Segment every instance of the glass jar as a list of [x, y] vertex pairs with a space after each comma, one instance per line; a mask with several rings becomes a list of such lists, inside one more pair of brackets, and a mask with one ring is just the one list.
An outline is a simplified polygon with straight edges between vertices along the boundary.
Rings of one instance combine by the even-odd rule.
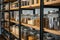
[[33, 15], [31, 15], [27, 14], [28, 22], [29, 25], [34, 25], [34, 19]]
[[27, 23], [28, 19], [27, 21], [27, 16], [23, 14], [21, 16], [21, 22], [27, 24]]
[[21, 5], [24, 6], [28, 6], [29, 4], [29, 0], [21, 0]]
[[35, 36], [34, 32], [30, 32], [30, 35], [28, 36], [28, 40], [35, 40]]
[[35, 39], [36, 31], [36, 30], [32, 28], [29, 28], [28, 31], [28, 40], [37, 40]]
[[25, 40], [29, 39], [28, 38], [28, 36], [27, 29], [24, 29], [24, 35], [23, 33], [24, 39]]
[[7, 18], [8, 20], [9, 18], [9, 13], [7, 12], [6, 11], [4, 16], [6, 21]]
[[34, 21], [34, 25], [38, 27], [40, 27], [40, 15], [36, 14], [33, 16]]
[[36, 40], [40, 40], [40, 34], [36, 34]]

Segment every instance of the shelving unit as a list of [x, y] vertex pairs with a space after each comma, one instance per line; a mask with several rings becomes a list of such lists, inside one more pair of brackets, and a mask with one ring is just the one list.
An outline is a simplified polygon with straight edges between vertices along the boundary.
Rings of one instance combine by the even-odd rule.
[[[44, 31], [47, 32], [58, 35], [60, 35], [60, 31], [56, 30], [53, 30], [45, 28], [44, 27]], [[40, 27], [34, 26], [27, 24], [22, 23], [22, 25], [26, 26], [27, 27], [31, 27], [37, 30], [41, 30], [38, 28]], [[9, 22], [12, 22], [18, 24], [20, 23], [12, 20]], [[10, 20], [5, 20], [8, 21]]]
[[[9, 34], [10, 36], [8, 40], [11, 40], [11, 36], [15, 37], [15, 39], [12, 39], [12, 40], [15, 40], [17, 38], [17, 40], [20, 40], [21, 39], [21, 34], [20, 33], [21, 33], [21, 25], [26, 26], [26, 27], [30, 27], [37, 30], [40, 30], [40, 28], [37, 28], [37, 26], [33, 26], [33, 25], [25, 24], [20, 22], [21, 19], [21, 14], [20, 13], [23, 13], [21, 12], [22, 10], [34, 10], [34, 8], [38, 7], [40, 4], [39, 3], [40, 3], [40, 0], [39, 0], [39, 3], [38, 4], [30, 5], [29, 6], [21, 6], [21, 2], [20, 2], [21, 0], [18, 0], [18, 3], [19, 3], [19, 7], [16, 7], [16, 8], [10, 8], [10, 3], [11, 1], [9, 0], [9, 1], [5, 1], [4, 3], [6, 3], [6, 2], [9, 3], [9, 10], [2, 10], [2, 12], [9, 12], [9, 19], [6, 19], [6, 20], [3, 18], [5, 21], [9, 22], [9, 26], [8, 27], [9, 29], [3, 27], [4, 31], [7, 31]], [[19, 24], [19, 35], [14, 34], [14, 32], [11, 32], [11, 30], [10, 30], [10, 22], [15, 23], [15, 24]], [[18, 22], [10, 19], [10, 11], [17, 11], [17, 10], [19, 11], [19, 21]], [[22, 40], [24, 40], [23, 37]], [[27, 38], [26, 40], [28, 40]], [[7, 39], [7, 38], [5, 37]], [[2, 5], [3, 5], [3, 4]], [[33, 8], [33, 9], [32, 8]], [[13, 35], [14, 35], [14, 36]]]
[[[12, 2], [17, 1], [15, 0], [7, 0], [5, 1], [4, 1], [0, 4], [3, 5], [5, 3], [9, 3], [9, 10], [4, 10], [4, 9], [0, 11], [1, 12], [3, 12], [3, 15], [4, 16], [4, 12], [9, 12], [9, 19], [6, 19], [6, 21], [3, 16], [3, 20], [4, 18], [4, 22], [2, 23], [5, 23], [5, 21], [10, 22], [9, 23], [9, 29], [3, 27], [2, 29], [4, 29], [3, 33], [5, 31], [8, 31], [10, 36], [9, 38], [10, 38], [10, 39], [7, 39], [5, 36], [5, 38], [8, 40], [12, 40], [11, 39], [11, 36], [12, 36], [16, 38], [18, 39], [16, 40], [21, 40], [21, 24], [22, 25], [26, 27], [32, 28], [38, 31], [40, 31], [41, 36], [40, 34], [41, 38], [41, 40], [43, 39], [43, 31], [48, 32], [53, 34], [60, 35], [60, 31], [52, 30], [45, 28], [43, 28], [43, 10], [44, 6], [51, 7], [51, 6], [54, 7], [52, 6], [57, 7], [59, 8], [60, 0], [50, 1], [47, 2], [47, 0], [46, 1], [44, 0], [38, 0], [38, 3], [36, 4], [32, 4], [25, 6], [21, 6], [21, 0], [17, 0], [19, 2], [17, 2], [19, 6], [15, 8], [10, 8], [10, 2]], [[40, 16], [41, 20], [40, 18], [40, 27], [27, 24], [23, 23], [21, 23], [21, 16], [22, 10], [34, 10], [36, 8], [40, 8], [40, 14], [41, 12]], [[16, 24], [17, 25], [18, 23], [19, 27], [19, 35], [17, 35], [10, 31], [10, 24], [11, 22]], [[19, 21], [15, 21], [10, 19], [10, 11], [19, 11]], [[28, 40], [27, 38], [26, 40]], [[43, 4], [43, 2], [44, 2], [44, 3]], [[58, 5], [57, 6], [57, 4], [58, 4]], [[2, 8], [3, 8], [3, 7], [2, 6]], [[35, 14], [35, 11], [34, 12]], [[5, 34], [3, 34], [3, 35], [4, 35]], [[15, 36], [13, 36], [13, 35], [14, 35]], [[23, 40], [23, 37], [22, 39]], [[13, 38], [13, 40], [14, 40], [14, 39]]]

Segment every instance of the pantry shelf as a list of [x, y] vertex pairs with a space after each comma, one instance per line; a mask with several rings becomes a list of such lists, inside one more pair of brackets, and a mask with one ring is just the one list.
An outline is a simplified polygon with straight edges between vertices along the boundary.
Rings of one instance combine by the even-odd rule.
[[22, 23], [22, 25], [32, 28], [37, 29], [35, 30], [40, 30], [40, 27], [36, 26], [34, 26], [27, 24]]
[[[57, 1], [52, 1], [44, 2], [44, 5], [51, 6], [58, 6], [60, 4], [60, 0], [55, 0]], [[40, 2], [37, 4], [33, 4], [25, 6], [21, 6], [21, 8], [26, 8], [33, 9], [31, 8], [35, 9], [33, 8], [39, 8], [40, 6]], [[14, 8], [10, 8], [10, 10], [18, 10], [19, 8], [20, 7], [16, 7]], [[39, 1], [40, 1], [41, 0], [39, 0]]]
[[[11, 32], [11, 34], [15, 36], [15, 37], [19, 39], [19, 35], [18, 35], [13, 32]], [[6, 28], [4, 28], [4, 29], [10, 33], [9, 30]], [[2, 34], [6, 39], [7, 40], [9, 39], [3, 35], [5, 34]], [[23, 37], [22, 40], [24, 40]]]
[[[55, 1], [48, 1], [48, 2], [44, 0], [44, 6], [59, 6], [60, 5], [60, 0], [55, 0]], [[34, 8], [40, 8], [40, 0], [38, 0], [39, 1], [39, 3], [36, 4], [31, 4], [26, 6], [21, 6], [21, 8], [29, 8], [29, 9], [32, 9], [32, 8], [34, 9]], [[19, 10], [19, 7], [10, 8], [10, 10]], [[9, 0], [8, 0], [9, 1]], [[12, 0], [11, 1], [12, 1]], [[14, 0], [13, 0], [14, 1]], [[14, 3], [15, 3], [15, 2]]]
[[16, 7], [14, 8], [10, 8], [10, 10], [18, 10], [19, 8], [20, 7]]
[[[4, 0], [4, 3], [6, 3], [10, 1], [8, 0]], [[15, 0], [10, 0], [12, 2], [17, 1]]]
[[[21, 31], [23, 33], [23, 31], [26, 31], [27, 27], [35, 29], [35, 30], [28, 29], [30, 31], [31, 30], [31, 32], [36, 30], [36, 31], [40, 31], [41, 32], [41, 35], [39, 34], [38, 39], [37, 40], [39, 39], [39, 36], [43, 39], [42, 35], [43, 36], [43, 34], [44, 32], [43, 31], [48, 32], [48, 33], [51, 33], [56, 35], [60, 35], [60, 31], [57, 31], [57, 30], [50, 30], [50, 29], [44, 28], [42, 26], [44, 26], [43, 21], [40, 21], [40, 20], [35, 20], [35, 18], [34, 18], [34, 21], [33, 20], [31, 21], [30, 18], [27, 19], [25, 19], [25, 22], [24, 19], [22, 18], [22, 21], [20, 21], [21, 19], [20, 17], [23, 17], [20, 15], [23, 13], [22, 11], [27, 9], [33, 9], [33, 14], [34, 14], [34, 17], [36, 16], [35, 14], [37, 13], [35, 13], [35, 9], [38, 8], [40, 9], [40, 12], [41, 14], [40, 14], [40, 18], [38, 18], [39, 19], [43, 20], [43, 17], [44, 15], [43, 15], [44, 13], [43, 13], [44, 7], [47, 6], [47, 7], [53, 7], [54, 8], [53, 6], [58, 7], [60, 6], [60, 0], [44, 0], [44, 1], [41, 0], [4, 0], [2, 1], [1, 6], [3, 5], [3, 7], [1, 7], [2, 8], [1, 13], [4, 13], [4, 15], [1, 16], [4, 16], [3, 19], [5, 19], [5, 21], [7, 21], [7, 22], [5, 22], [6, 25], [9, 25], [9, 27], [8, 28], [6, 28], [5, 27], [3, 28], [4, 30], [7, 31], [8, 34], [11, 36], [15, 36], [11, 38], [14, 38], [14, 39], [17, 38], [18, 39], [21, 40], [21, 38], [20, 38], [21, 36], [20, 36]], [[13, 27], [13, 29], [10, 29], [10, 26], [11, 28]], [[36, 33], [36, 37], [38, 33]], [[19, 13], [19, 14], [16, 14], [16, 13]], [[26, 15], [29, 16], [29, 14]], [[16, 29], [16, 30], [13, 30], [13, 29]], [[22, 29], [23, 31], [20, 30]], [[6, 3], [5, 5], [4, 3]], [[15, 12], [17, 10], [17, 12]], [[33, 18], [31, 18], [32, 20]], [[24, 40], [23, 38], [22, 40]], [[40, 3], [41, 3], [41, 6]], [[6, 14], [5, 14], [6, 11]], [[23, 23], [22, 23], [23, 20]], [[17, 26], [18, 23], [18, 26]], [[37, 26], [34, 26], [37, 25]], [[22, 26], [25, 26], [25, 27]], [[21, 1], [19, 2], [19, 1]], [[45, 2], [43, 3], [43, 2]], [[9, 12], [7, 13], [7, 12]], [[28, 12], [28, 13], [30, 13]], [[8, 14], [8, 13], [10, 13]], [[7, 18], [9, 18], [7, 19]], [[8, 22], [10, 22], [8, 23]], [[5, 25], [3, 24], [3, 25]], [[31, 25], [31, 24], [33, 24]], [[25, 28], [26, 27], [26, 29]], [[17, 31], [15, 32], [15, 31]], [[16, 32], [18, 32], [16, 33]], [[19, 33], [17, 34], [17, 33]], [[3, 2], [4, 2], [4, 3]], [[2, 3], [3, 3], [3, 4]], [[7, 16], [6, 16], [7, 15]], [[25, 17], [24, 17], [25, 18]], [[6, 18], [6, 19], [5, 18]], [[13, 19], [12, 19], [13, 18]], [[37, 18], [36, 19], [37, 19]], [[28, 20], [28, 21], [27, 20]], [[30, 23], [31, 22], [31, 23]], [[29, 23], [30, 23], [30, 24]], [[16, 24], [16, 25], [15, 25]], [[14, 28], [15, 27], [15, 28]], [[9, 29], [8, 29], [9, 28]], [[41, 28], [41, 29], [40, 28]], [[18, 30], [19, 29], [19, 30]], [[23, 29], [24, 29], [24, 30]], [[18, 30], [18, 31], [17, 30]], [[28, 32], [28, 31], [27, 31]], [[34, 32], [33, 32], [34, 33]], [[25, 33], [24, 33], [25, 34]], [[35, 34], [34, 34], [35, 35]], [[32, 36], [33, 36], [33, 35]], [[8, 40], [9, 40], [9, 39]], [[11, 39], [10, 40], [11, 40]]]
[[8, 40], [10, 39], [4, 36], [6, 35], [2, 34], [2, 37], [3, 35], [5, 39]]
[[54, 0], [56, 1], [45, 2], [44, 5], [47, 5], [58, 6], [59, 3], [60, 5], [60, 0]]
[[[20, 37], [13, 32], [11, 32], [11, 34], [15, 36], [17, 38], [18, 38]], [[9, 30], [6, 28], [4, 28], [4, 29], [10, 33]]]
[[[35, 4], [35, 5], [23, 6], [20, 7], [23, 9], [27, 9], [27, 8], [31, 9], [34, 8], [32, 9], [40, 7], [40, 4]], [[18, 10], [19, 10], [19, 7], [14, 7], [16, 8], [10, 8], [11, 11]], [[7, 11], [9, 10], [5, 10], [3, 11]]]
[[11, 32], [15, 37], [19, 38], [19, 35], [18, 35], [13, 32]]
[[[27, 27], [33, 28], [37, 30], [40, 30], [40, 27], [27, 24], [23, 23], [21, 23], [23, 25]], [[18, 24], [20, 23], [18, 22], [11, 20], [10, 21], [11, 22]], [[8, 19], [4, 20], [7, 21], [9, 21]]]
[[3, 28], [6, 30], [9, 32], [9, 29], [7, 28]]
[[[37, 22], [38, 20], [33, 20], [36, 21], [36, 23], [34, 25], [37, 25], [37, 26], [30, 25], [29, 23], [25, 24], [24, 22], [23, 23], [20, 21], [21, 20], [20, 17], [21, 17], [21, 14], [23, 10], [26, 10], [26, 9], [29, 10], [29, 9], [33, 11], [33, 13], [35, 13], [35, 8], [40, 8], [40, 0], [29, 0], [28, 2], [27, 0], [3, 0], [1, 4], [2, 7], [1, 8], [2, 8], [0, 12], [1, 12], [3, 17], [2, 18], [4, 22], [4, 23], [2, 23], [3, 28], [2, 29], [4, 32], [3, 32], [4, 35], [6, 35], [6, 36], [8, 35], [9, 38], [8, 40], [14, 39], [13, 40], [21, 40], [22, 39], [22, 40], [28, 40], [29, 39], [30, 40], [31, 39], [26, 37], [26, 39], [24, 38], [25, 37], [24, 35], [25, 35], [25, 28], [29, 28], [28, 31], [31, 30], [32, 33], [31, 34], [29, 33], [29, 35], [32, 35], [32, 33], [34, 33], [35, 31], [39, 31], [40, 30], [40, 27], [39, 24], [37, 25]], [[17, 22], [17, 19], [15, 20], [14, 18], [16, 18], [19, 17]], [[21, 35], [20, 34], [23, 33], [22, 35], [24, 36], [24, 37], [21, 37]], [[14, 13], [19, 13], [19, 14], [14, 14]], [[36, 33], [36, 36], [37, 36], [37, 34], [39, 34], [39, 33]], [[5, 27], [7, 25], [8, 28]], [[17, 12], [15, 12], [16, 10]], [[25, 26], [24, 28], [23, 26]], [[32, 28], [32, 30], [30, 28]], [[23, 30], [22, 32], [21, 30]], [[21, 1], [19, 2], [19, 1]], [[20, 23], [22, 23], [20, 24]], [[8, 34], [6, 35], [6, 34]], [[33, 37], [31, 36], [31, 37]], [[37, 40], [37, 38], [36, 39]], [[40, 39], [38, 38], [38, 39]], [[13, 18], [13, 19], [12, 19]], [[5, 19], [6, 19], [6, 20]], [[4, 26], [3, 25], [4, 25]], [[22, 26], [22, 27], [21, 26]], [[22, 28], [22, 29], [21, 28]], [[23, 29], [24, 29], [24, 30]], [[35, 30], [34, 30], [35, 29]], [[32, 32], [33, 31], [33, 32]], [[24, 33], [23, 33], [24, 32]], [[22, 38], [23, 38], [23, 39]], [[35, 38], [34, 39], [35, 39]], [[32, 39], [31, 40], [32, 40]]]
[[44, 31], [47, 32], [57, 35], [60, 35], [60, 31], [56, 30], [52, 30], [50, 29], [44, 28]]
[[[44, 2], [44, 5], [51, 6], [49, 5], [56, 6], [60, 6], [57, 4], [60, 4], [60, 0], [55, 0], [57, 1], [53, 1], [49, 2], [51, 1], [47, 2]], [[37, 4], [29, 5], [25, 6], [21, 6], [21, 8], [39, 8], [40, 6], [40, 2]], [[40, 1], [41, 0], [39, 0], [39, 1]], [[44, 0], [44, 1], [45, 1], [46, 0]]]
[[20, 7], [23, 8], [30, 8], [28, 9], [36, 8], [40, 7], [40, 4], [34, 4], [34, 5], [22, 6]]

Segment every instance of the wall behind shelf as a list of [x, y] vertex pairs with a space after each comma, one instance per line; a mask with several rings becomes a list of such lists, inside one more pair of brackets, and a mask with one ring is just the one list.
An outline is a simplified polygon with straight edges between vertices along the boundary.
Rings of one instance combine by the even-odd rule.
[[[60, 9], [54, 8], [44, 8], [44, 14], [48, 14], [48, 11], [52, 11], [53, 10], [58, 11]], [[40, 9], [36, 9], [36, 13], [40, 14]]]
[[[44, 14], [48, 14], [48, 11], [52, 11], [53, 10], [58, 11], [60, 9], [56, 8], [44, 8]], [[32, 16], [33, 12], [34, 11], [29, 10], [25, 10], [24, 9], [23, 14], [31, 14]], [[40, 9], [35, 9], [36, 11], [35, 10], [36, 14], [40, 14]]]

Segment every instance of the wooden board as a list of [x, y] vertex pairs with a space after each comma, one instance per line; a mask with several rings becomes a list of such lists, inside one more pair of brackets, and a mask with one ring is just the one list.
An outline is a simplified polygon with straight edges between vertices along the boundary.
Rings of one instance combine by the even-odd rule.
[[[47, 5], [58, 6], [60, 5], [60, 0], [58, 0], [54, 1], [44, 2], [44, 5]], [[39, 3], [37, 4], [33, 4], [25, 6], [21, 6], [21, 8], [30, 8], [28, 9], [35, 8], [40, 8], [40, 0], [39, 1]], [[20, 9], [18, 7], [16, 8], [12, 8], [9, 10], [15, 10]], [[4, 1], [7, 2], [10, 0], [8, 0]], [[16, 0], [11, 0], [11, 1], [15, 1]], [[45, 1], [46, 0], [44, 0], [44, 1]]]
[[[16, 37], [19, 38], [19, 35], [18, 35], [13, 32], [10, 33], [12, 34]], [[9, 31], [6, 27], [5, 30], [7, 30], [9, 33]], [[9, 39], [3, 35], [7, 40]], [[24, 40], [23, 37], [22, 40]]]
[[[9, 2], [9, 0], [4, 0], [4, 3]], [[17, 0], [10, 0], [12, 2]]]
[[27, 24], [22, 23], [22, 25], [32, 28], [37, 29], [35, 30], [40, 30], [40, 27], [35, 26]]
[[6, 30], [9, 32], [9, 29], [7, 28], [3, 28]]
[[56, 1], [45, 2], [44, 5], [52, 5], [60, 3], [60, 0], [56, 0]]
[[16, 33], [11, 32], [15, 37], [19, 38], [19, 35], [14, 34]]
[[57, 35], [60, 35], [60, 31], [56, 30], [52, 30], [45, 28], [44, 27], [44, 31], [47, 32]]
[[[56, 30], [52, 30], [45, 28], [44, 27], [44, 31], [47, 32], [57, 35], [60, 35], [60, 31]], [[22, 25], [26, 26], [27, 27], [31, 27], [37, 30], [40, 30], [40, 28], [36, 26], [34, 26], [27, 24], [22, 23]], [[16, 23], [17, 22], [11, 21], [12, 22]]]
[[35, 4], [33, 5], [23, 6], [20, 8], [30, 8], [28, 9], [35, 8], [39, 8], [40, 6], [40, 4]]
[[1, 35], [7, 40], [8, 40], [10, 39], [4, 36], [6, 35], [3, 34]]
[[20, 7], [16, 7], [14, 8], [10, 8], [10, 10], [18, 10], [19, 8]]
[[[49, 6], [60, 6], [60, 0], [58, 0], [54, 1], [44, 2], [44, 5]], [[40, 8], [40, 2], [37, 4], [33, 4], [25, 6], [21, 6], [21, 8], [30, 8], [28, 9]], [[9, 9], [11, 10], [18, 10], [20, 8], [18, 7], [14, 8]], [[8, 0], [8, 1], [9, 1], [10, 0]], [[16, 0], [13, 0], [14, 1]], [[12, 0], [11, 0], [11, 1], [12, 1]]]
[[[37, 30], [40, 30], [40, 27], [35, 26], [27, 24], [21, 23], [23, 25], [27, 27], [29, 27], [33, 28]], [[10, 22], [12, 22], [18, 24], [20, 23], [12, 20], [10, 20]], [[8, 19], [5, 21], [9, 21]]]

